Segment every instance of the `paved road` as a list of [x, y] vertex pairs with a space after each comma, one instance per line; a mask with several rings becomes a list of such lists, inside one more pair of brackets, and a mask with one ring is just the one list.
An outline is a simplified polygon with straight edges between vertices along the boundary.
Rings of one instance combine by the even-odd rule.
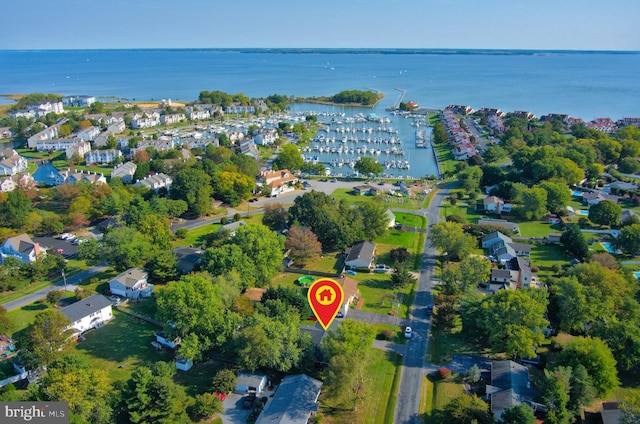
[[410, 324], [413, 330], [413, 338], [408, 342], [402, 368], [402, 374], [397, 399], [394, 423], [401, 424], [416, 424], [424, 422], [419, 414], [421, 390], [425, 375], [433, 368], [425, 362], [430, 324], [426, 311], [427, 306], [433, 302], [431, 293], [434, 269], [436, 265], [436, 250], [430, 246], [429, 235], [431, 226], [440, 221], [440, 207], [444, 199], [449, 195], [449, 191], [459, 183], [455, 182], [446, 185], [437, 192], [426, 211], [428, 222], [428, 228], [423, 250], [420, 277], [411, 316]]
[[[18, 299], [2, 304], [3, 307], [8, 311], [20, 308], [46, 297], [47, 293], [54, 290], [61, 290], [65, 289], [64, 281], [61, 281], [53, 285], [44, 288], [36, 292], [24, 296]], [[70, 291], [74, 291], [79, 283], [106, 269], [108, 265], [97, 265], [67, 278], [66, 290]]]

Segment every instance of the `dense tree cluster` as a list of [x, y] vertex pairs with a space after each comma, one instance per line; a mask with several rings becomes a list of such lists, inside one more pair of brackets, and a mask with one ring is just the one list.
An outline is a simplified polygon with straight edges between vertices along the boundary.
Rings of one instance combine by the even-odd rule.
[[360, 104], [368, 106], [374, 105], [378, 100], [379, 95], [372, 91], [352, 90], [345, 90], [336, 94], [330, 98], [332, 102], [340, 104]]

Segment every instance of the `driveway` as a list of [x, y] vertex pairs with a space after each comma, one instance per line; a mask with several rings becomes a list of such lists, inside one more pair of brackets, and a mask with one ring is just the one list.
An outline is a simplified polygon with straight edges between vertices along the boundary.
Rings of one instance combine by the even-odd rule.
[[62, 255], [67, 259], [70, 259], [76, 256], [77, 246], [71, 243], [70, 241], [58, 239], [50, 236], [44, 237], [34, 237], [33, 240], [41, 246], [56, 251], [61, 248], [64, 252]]
[[[252, 409], [244, 409], [243, 405], [244, 397], [247, 396], [233, 393], [228, 395], [223, 403], [224, 411], [220, 416], [223, 424], [247, 424], [247, 419]], [[257, 398], [268, 397], [267, 405], [272, 398], [272, 394], [275, 393], [276, 388], [269, 390], [264, 390]]]

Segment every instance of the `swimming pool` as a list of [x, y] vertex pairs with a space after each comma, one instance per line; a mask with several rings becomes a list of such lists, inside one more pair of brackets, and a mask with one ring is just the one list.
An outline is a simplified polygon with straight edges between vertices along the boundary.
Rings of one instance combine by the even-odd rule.
[[612, 254], [618, 254], [621, 252], [611, 246], [611, 243], [607, 242], [600, 242], [601, 246], [608, 252]]
[[578, 190], [574, 190], [573, 192], [572, 190], [572, 195], [575, 196], [582, 196], [583, 194], [583, 192]]
[[636, 279], [640, 279], [640, 272], [633, 272], [633, 274]]
[[577, 210], [576, 212], [580, 215], [588, 216], [589, 215], [589, 211], [587, 210]]

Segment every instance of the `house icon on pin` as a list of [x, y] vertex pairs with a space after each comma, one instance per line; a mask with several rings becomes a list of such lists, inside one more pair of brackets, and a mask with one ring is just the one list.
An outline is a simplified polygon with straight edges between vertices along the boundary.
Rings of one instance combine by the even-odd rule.
[[332, 301], [333, 294], [331, 290], [330, 289], [326, 289], [320, 293], [319, 294], [320, 302], [325, 303], [325, 302], [328, 303]]

